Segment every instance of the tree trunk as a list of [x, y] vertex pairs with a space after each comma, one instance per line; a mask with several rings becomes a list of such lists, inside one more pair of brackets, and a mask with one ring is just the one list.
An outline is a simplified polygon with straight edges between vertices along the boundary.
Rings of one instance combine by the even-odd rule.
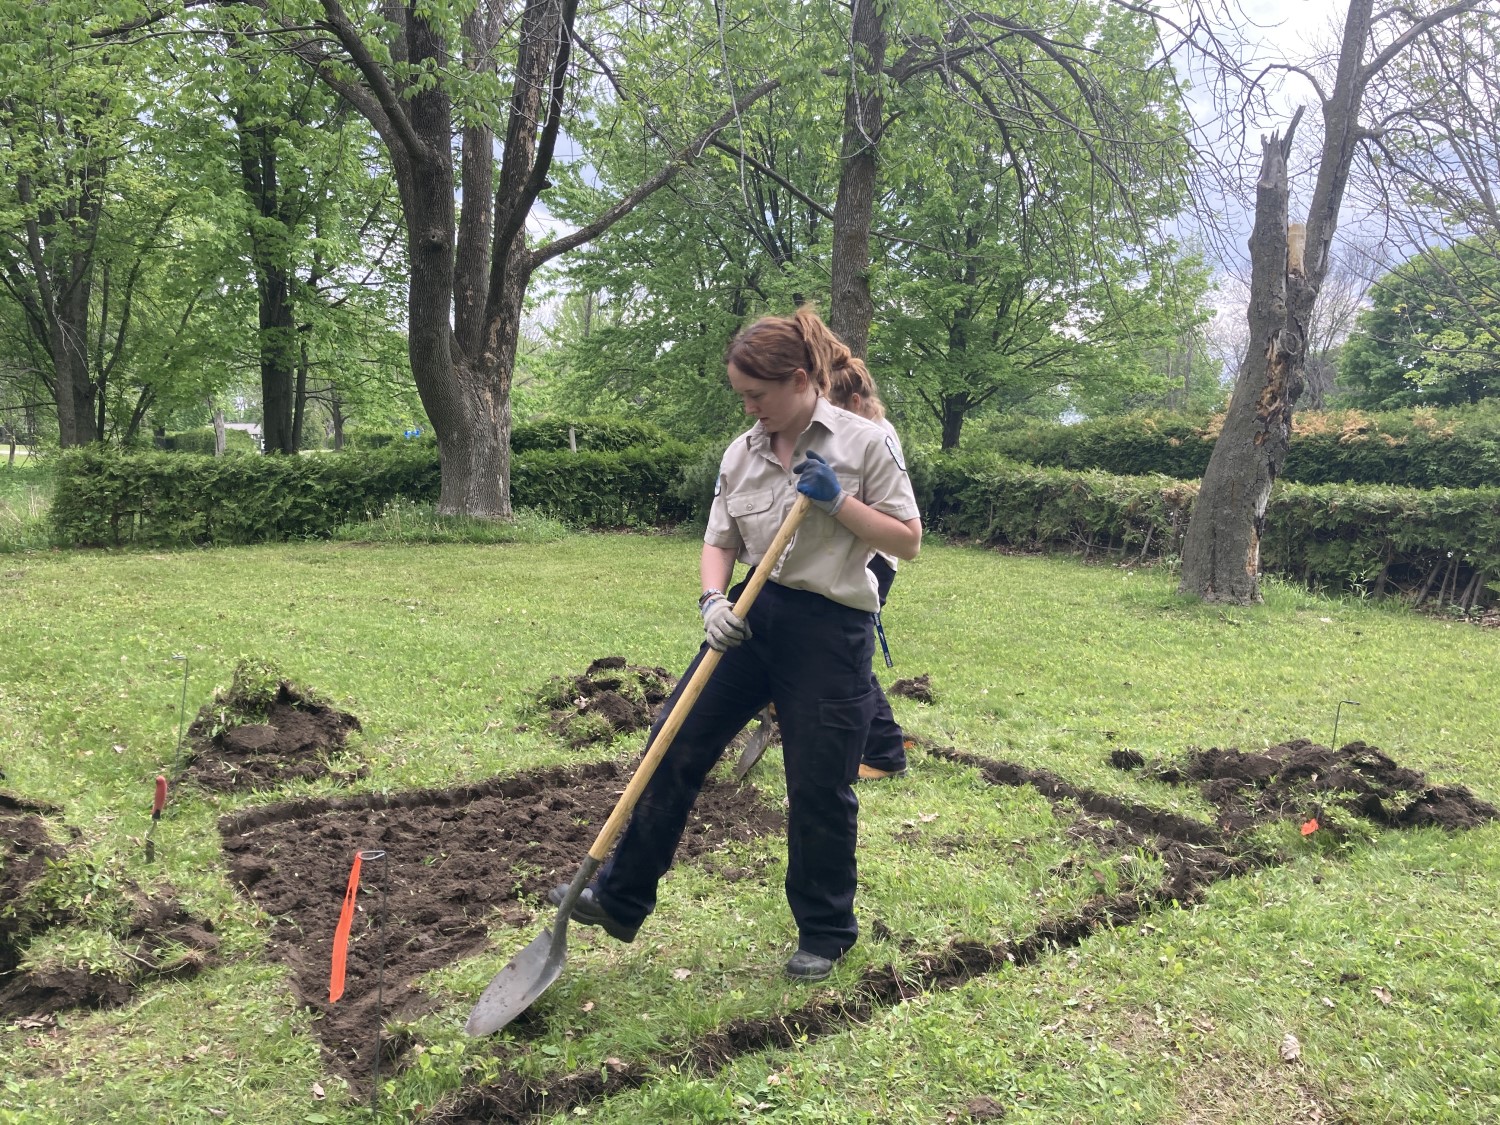
[[958, 449], [962, 428], [968, 409], [967, 397], [960, 395], [949, 395], [941, 399], [941, 450], [946, 451]]
[[878, 0], [853, 0], [851, 39], [850, 78], [845, 105], [841, 171], [834, 213], [829, 327], [862, 359], [867, 353], [873, 307], [869, 284], [870, 260], [869, 246], [879, 137], [883, 107], [881, 80], [887, 39]]
[[344, 444], [344, 416], [342, 412], [342, 403], [335, 391], [330, 393], [330, 422], [332, 429], [332, 444], [334, 451], [342, 451]]
[[1248, 604], [1259, 601], [1260, 543], [1270, 491], [1289, 447], [1292, 408], [1301, 389], [1300, 361], [1303, 345], [1301, 327], [1289, 318], [1287, 303], [1288, 254], [1287, 237], [1288, 184], [1286, 162], [1292, 130], [1284, 141], [1276, 134], [1263, 139], [1262, 167], [1257, 186], [1256, 218], [1250, 241], [1252, 274], [1248, 314], [1250, 346], [1239, 371], [1222, 431], [1216, 442], [1193, 509], [1183, 549], [1180, 591], [1213, 602]]
[[305, 335], [299, 339], [299, 357], [297, 366], [292, 425], [292, 450], [297, 453], [303, 448], [302, 439], [307, 398], [307, 380], [310, 367], [310, 362]]
[[225, 419], [223, 410], [215, 408], [212, 415], [215, 444], [214, 453], [215, 457], [223, 457], [227, 450]]
[[259, 318], [258, 343], [262, 398], [262, 432], [265, 453], [296, 453], [294, 410], [295, 329], [290, 289], [290, 269], [286, 260], [288, 218], [283, 213], [276, 161], [276, 131], [270, 127], [247, 124], [243, 111], [237, 108], [234, 115], [239, 137], [242, 183], [254, 213], [248, 232], [257, 287]]

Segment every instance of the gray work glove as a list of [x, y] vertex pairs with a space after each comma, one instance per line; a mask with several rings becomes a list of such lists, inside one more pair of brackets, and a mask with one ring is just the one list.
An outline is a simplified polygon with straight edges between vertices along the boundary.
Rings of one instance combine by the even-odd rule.
[[715, 651], [724, 652], [741, 644], [752, 635], [747, 622], [735, 615], [731, 604], [724, 594], [715, 592], [703, 600], [700, 606], [707, 642]]

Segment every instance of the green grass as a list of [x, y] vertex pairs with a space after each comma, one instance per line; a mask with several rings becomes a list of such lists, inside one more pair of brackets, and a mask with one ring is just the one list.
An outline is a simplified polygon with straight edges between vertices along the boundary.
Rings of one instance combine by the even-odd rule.
[[[1015, 1120], [1058, 1121], [1475, 1121], [1500, 1119], [1499, 828], [1461, 834], [1382, 832], [1338, 855], [1283, 832], [1291, 863], [1213, 886], [1203, 903], [1094, 935], [1079, 947], [904, 1003], [796, 1050], [744, 1054], [713, 1075], [663, 1068], [649, 1085], [565, 1116], [598, 1121], [963, 1121], [976, 1097], [993, 1098]], [[551, 675], [575, 675], [602, 654], [680, 671], [697, 643], [696, 540], [686, 536], [568, 535], [539, 520], [505, 544], [408, 545], [442, 522], [409, 510], [348, 542], [157, 554], [56, 552], [16, 555], [0, 572], [8, 615], [0, 662], [0, 762], [11, 790], [63, 804], [92, 861], [150, 879], [138, 856], [154, 777], [175, 756], [185, 655], [190, 716], [248, 655], [268, 662], [361, 718], [369, 789], [402, 790], [579, 760], [522, 713]], [[931, 545], [900, 576], [884, 620], [898, 666], [881, 678], [930, 674], [937, 703], [892, 702], [912, 732], [1201, 818], [1208, 810], [1195, 795], [1110, 769], [1111, 748], [1174, 756], [1190, 745], [1252, 748], [1298, 736], [1327, 742], [1341, 699], [1340, 741], [1361, 738], [1444, 784], [1466, 784], [1493, 801], [1500, 748], [1500, 633], [1269, 584], [1265, 606], [1220, 610], [1178, 600], [1169, 575]], [[733, 882], [691, 865], [664, 881], [661, 908], [630, 947], [576, 931], [565, 975], [538, 1003], [546, 1021], [524, 1035], [466, 1041], [459, 1025], [484, 983], [532, 933], [496, 928], [492, 951], [431, 975], [440, 1010], [413, 1025], [425, 1050], [384, 1092], [391, 1121], [484, 1076], [547, 1076], [604, 1063], [680, 1057], [706, 1032], [851, 992], [863, 967], [910, 960], [957, 937], [990, 943], [1027, 934], [1047, 913], [1071, 911], [1121, 865], [1078, 842], [1035, 791], [990, 788], [970, 770], [915, 752], [909, 780], [861, 787], [861, 941], [823, 991], [776, 979], [795, 937], [781, 891], [783, 842], [741, 846], [726, 862], [764, 865], [764, 879]], [[193, 980], [149, 985], [122, 1009], [63, 1013], [57, 1030], [1, 1029], [0, 1121], [352, 1121], [369, 1118], [322, 1069], [316, 1037], [262, 949], [269, 922], [227, 885], [214, 820], [269, 796], [182, 796], [156, 832], [157, 867], [223, 937], [222, 964]], [[92, 928], [39, 943], [37, 958], [109, 958]], [[783, 794], [773, 753], [755, 777], [773, 801]], [[1288, 1031], [1302, 1042], [1301, 1061], [1285, 1064], [1276, 1050]], [[877, 918], [895, 937], [870, 937]]]
[[19, 458], [13, 466], [0, 463], [0, 554], [47, 549], [50, 544], [50, 530], [46, 519], [53, 486], [52, 472], [48, 465]]

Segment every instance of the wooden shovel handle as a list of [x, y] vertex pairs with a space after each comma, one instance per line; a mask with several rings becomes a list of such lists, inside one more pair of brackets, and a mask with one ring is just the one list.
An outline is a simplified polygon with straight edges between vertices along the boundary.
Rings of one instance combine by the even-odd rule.
[[[602, 863], [629, 817], [640, 796], [724, 654], [711, 648], [705, 654], [666, 720], [651, 743], [646, 754], [588, 853], [590, 858]], [[812, 504], [807, 497], [799, 493], [794, 504], [734, 607], [735, 615], [744, 619]]]

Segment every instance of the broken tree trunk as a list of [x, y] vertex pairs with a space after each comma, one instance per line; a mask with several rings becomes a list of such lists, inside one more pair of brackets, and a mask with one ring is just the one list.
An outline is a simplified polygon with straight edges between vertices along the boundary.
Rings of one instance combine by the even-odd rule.
[[1289, 445], [1293, 406], [1302, 388], [1301, 369], [1305, 332], [1289, 305], [1288, 286], [1303, 279], [1302, 247], [1287, 224], [1288, 188], [1286, 160], [1296, 123], [1295, 118], [1284, 140], [1275, 134], [1263, 139], [1262, 167], [1257, 186], [1256, 218], [1251, 239], [1252, 279], [1248, 318], [1251, 344], [1242, 362], [1228, 411], [1195, 502], [1184, 546], [1180, 592], [1211, 602], [1246, 604], [1259, 601], [1260, 545], [1271, 488], [1285, 460]]

